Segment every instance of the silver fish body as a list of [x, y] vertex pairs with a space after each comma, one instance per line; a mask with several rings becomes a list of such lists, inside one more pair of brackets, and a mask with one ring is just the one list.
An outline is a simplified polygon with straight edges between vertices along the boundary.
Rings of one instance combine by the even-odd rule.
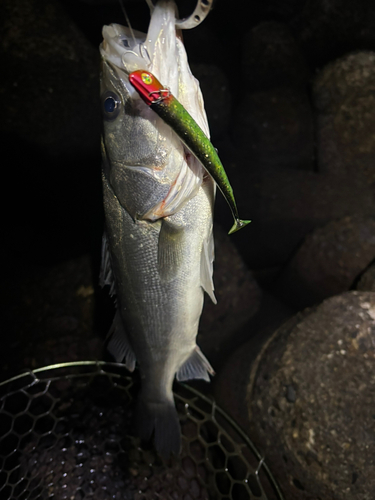
[[156, 449], [165, 457], [180, 450], [180, 429], [173, 399], [172, 385], [176, 374], [178, 380], [201, 378], [208, 380], [213, 371], [209, 363], [196, 345], [196, 337], [203, 304], [203, 290], [207, 291], [214, 301], [212, 276], [213, 254], [212, 222], [215, 187], [211, 178], [205, 174], [202, 166], [186, 149], [178, 137], [139, 97], [128, 82], [128, 74], [135, 69], [149, 69], [176, 92], [183, 103], [208, 135], [208, 127], [198, 84], [190, 73], [183, 44], [177, 36], [175, 26], [175, 7], [172, 1], [162, 1], [154, 9], [147, 36], [137, 33], [134, 41], [126, 28], [116, 25], [103, 28], [101, 92], [104, 118], [102, 149], [103, 159], [103, 187], [106, 229], [103, 247], [101, 283], [111, 285], [111, 292], [117, 295], [117, 311], [110, 333], [109, 349], [117, 361], [123, 361], [131, 371], [138, 361], [142, 384], [137, 417], [141, 437], [148, 440], [154, 432]]

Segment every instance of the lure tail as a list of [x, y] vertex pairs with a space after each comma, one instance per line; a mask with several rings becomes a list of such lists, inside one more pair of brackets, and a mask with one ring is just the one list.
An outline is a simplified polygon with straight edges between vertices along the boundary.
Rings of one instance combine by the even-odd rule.
[[237, 219], [236, 217], [235, 222], [232, 227], [228, 233], [228, 234], [232, 234], [244, 227], [250, 223], [251, 223], [251, 220], [245, 220]]
[[149, 441], [154, 433], [155, 447], [157, 451], [163, 458], [168, 459], [173, 452], [176, 456], [180, 453], [181, 445], [181, 431], [177, 413], [173, 399], [156, 402], [150, 402], [145, 399], [141, 395], [138, 400], [136, 416], [137, 420], [138, 434], [141, 439], [145, 441]]

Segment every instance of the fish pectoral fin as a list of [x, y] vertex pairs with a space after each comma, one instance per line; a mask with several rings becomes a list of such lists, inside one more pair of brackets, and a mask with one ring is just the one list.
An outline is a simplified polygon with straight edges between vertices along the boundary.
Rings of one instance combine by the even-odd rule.
[[181, 381], [193, 379], [202, 379], [208, 382], [210, 381], [209, 375], [216, 375], [212, 367], [209, 362], [206, 358], [201, 351], [197, 345], [193, 352], [190, 356], [180, 368], [176, 375], [177, 380]]
[[165, 282], [169, 281], [177, 275], [179, 268], [183, 261], [183, 247], [185, 239], [185, 233], [184, 229], [173, 224], [166, 218], [162, 219], [161, 229], [159, 234], [158, 247], [158, 268], [160, 279]]
[[116, 362], [123, 362], [128, 370], [132, 373], [134, 371], [136, 362], [136, 358], [133, 350], [128, 340], [119, 311], [117, 310], [111, 327], [108, 333], [107, 337], [109, 340], [107, 347], [110, 354], [115, 358]]
[[103, 233], [102, 242], [101, 269], [100, 268], [99, 282], [100, 286], [103, 287], [106, 285], [110, 286], [109, 294], [111, 296], [115, 295], [115, 287], [114, 276], [112, 271], [108, 241], [106, 233]]
[[213, 271], [214, 251], [214, 247], [213, 234], [211, 231], [209, 238], [203, 242], [201, 257], [201, 265], [200, 272], [201, 286], [206, 292], [209, 296], [214, 304], [218, 304], [216, 298], [214, 294]]

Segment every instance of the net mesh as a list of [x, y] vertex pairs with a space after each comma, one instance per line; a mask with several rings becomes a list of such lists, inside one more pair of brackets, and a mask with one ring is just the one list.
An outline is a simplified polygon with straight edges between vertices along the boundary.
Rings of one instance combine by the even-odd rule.
[[84, 498], [142, 500], [150, 499], [175, 500], [213, 499], [222, 500], [271, 500], [283, 498], [268, 468], [251, 442], [229, 417], [209, 399], [192, 388], [182, 384], [175, 384], [175, 399], [182, 429], [182, 451], [180, 456], [166, 462], [159, 458], [152, 446], [142, 446], [134, 434], [133, 407], [136, 388], [133, 380], [123, 366], [115, 363], [81, 362], [51, 366], [21, 375], [0, 384], [0, 499], [63, 499], [80, 500]]

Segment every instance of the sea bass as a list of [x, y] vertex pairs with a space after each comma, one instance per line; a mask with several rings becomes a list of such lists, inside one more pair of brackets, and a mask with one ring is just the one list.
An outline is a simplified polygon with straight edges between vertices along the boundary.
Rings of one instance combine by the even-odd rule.
[[101, 284], [111, 286], [110, 293], [116, 294], [117, 311], [110, 332], [109, 349], [117, 361], [123, 361], [131, 372], [137, 360], [141, 377], [141, 392], [139, 396], [137, 420], [141, 438], [147, 440], [154, 434], [156, 448], [163, 457], [180, 451], [180, 428], [173, 398], [172, 385], [175, 377], [179, 380], [198, 378], [207, 380], [214, 370], [196, 345], [198, 325], [203, 306], [203, 290], [216, 302], [212, 278], [214, 253], [213, 234], [213, 210], [215, 184], [196, 157], [189, 151], [175, 132], [151, 109], [145, 104], [129, 81], [129, 74], [140, 69], [148, 70], [164, 83], [209, 137], [209, 131], [199, 84], [190, 71], [184, 46], [175, 27], [175, 5], [173, 1], [160, 1], [153, 11], [147, 35], [134, 31], [134, 38], [128, 29], [116, 24], [103, 27], [101, 93], [104, 128], [102, 144], [103, 166], [103, 187], [106, 228], [103, 246]]

